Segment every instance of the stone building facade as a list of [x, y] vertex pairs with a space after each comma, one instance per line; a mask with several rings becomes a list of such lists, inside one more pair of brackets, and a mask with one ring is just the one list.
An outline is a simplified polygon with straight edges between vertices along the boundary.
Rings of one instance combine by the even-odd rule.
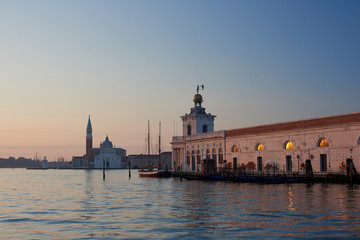
[[[217, 171], [224, 167], [234, 170], [245, 169], [260, 172], [272, 170], [282, 171], [290, 173], [304, 171], [305, 160], [310, 159], [315, 172], [325, 173], [332, 172], [345, 172], [346, 159], [352, 159], [356, 168], [360, 166], [360, 113], [354, 113], [302, 120], [220, 131], [212, 131], [208, 127], [207, 132], [188, 132], [188, 126], [199, 123], [207, 114], [194, 98], [195, 106], [187, 116], [191, 116], [191, 123], [188, 118], [181, 117], [183, 121], [183, 136], [174, 136], [172, 142], [172, 163], [174, 171], [196, 172], [201, 170], [201, 161], [205, 159], [211, 159], [215, 161]], [[213, 126], [214, 115], [210, 120], [205, 124]]]
[[[159, 155], [149, 155], [151, 156], [144, 154], [137, 154], [135, 155], [130, 155], [128, 156], [128, 160], [130, 163], [131, 168], [140, 169], [144, 168], [148, 168], [149, 162], [150, 159], [150, 167], [159, 167]], [[161, 168], [171, 170], [172, 164], [172, 153], [170, 152], [162, 152], [160, 155]]]

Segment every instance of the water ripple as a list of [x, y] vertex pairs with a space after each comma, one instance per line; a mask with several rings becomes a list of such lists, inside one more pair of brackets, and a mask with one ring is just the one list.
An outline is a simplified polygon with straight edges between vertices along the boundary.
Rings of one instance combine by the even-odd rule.
[[350, 187], [342, 185], [316, 184], [310, 187], [302, 184], [288, 185], [263, 185], [219, 182], [187, 181], [179, 181], [179, 179], [153, 179], [139, 178], [134, 170], [131, 179], [128, 179], [128, 172], [121, 170], [108, 171], [106, 181], [102, 181], [102, 171], [66, 170], [33, 171], [20, 169], [0, 169], [0, 179], [2, 186], [0, 193], [0, 229], [0, 238], [9, 239], [177, 239], [300, 239], [308, 238], [353, 239], [360, 237], [360, 207], [358, 203], [360, 191], [358, 186]]

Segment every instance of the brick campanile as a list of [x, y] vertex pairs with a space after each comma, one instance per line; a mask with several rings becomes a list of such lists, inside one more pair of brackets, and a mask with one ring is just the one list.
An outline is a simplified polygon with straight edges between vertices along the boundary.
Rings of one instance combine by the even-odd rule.
[[86, 131], [86, 155], [89, 156], [89, 152], [91, 148], [92, 150], [92, 128], [90, 118], [90, 114], [89, 116], [88, 123]]

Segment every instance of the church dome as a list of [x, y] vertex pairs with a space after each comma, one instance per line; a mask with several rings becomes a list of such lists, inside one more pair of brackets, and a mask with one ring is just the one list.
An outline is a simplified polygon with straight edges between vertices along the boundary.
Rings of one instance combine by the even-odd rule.
[[198, 94], [194, 95], [194, 96], [193, 100], [195, 104], [195, 107], [198, 103], [201, 107], [201, 104], [203, 101], [202, 95], [201, 94]]
[[100, 145], [101, 148], [112, 148], [113, 146], [112, 142], [109, 140], [109, 139], [107, 135], [105, 141], [101, 144]]

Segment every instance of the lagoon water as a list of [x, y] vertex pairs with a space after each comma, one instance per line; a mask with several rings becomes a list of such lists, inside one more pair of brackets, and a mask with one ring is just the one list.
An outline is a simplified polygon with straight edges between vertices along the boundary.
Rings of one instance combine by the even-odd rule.
[[222, 182], [189, 181], [176, 178], [164, 179], [139, 178], [134, 169], [130, 180], [127, 170], [106, 170], [106, 180], [102, 181], [102, 170], [46, 170], [0, 169], [0, 238], [5, 239], [179, 239], [308, 239], [316, 238], [337, 239], [360, 239], [360, 187], [337, 184], [316, 184], [309, 186], [305, 184], [290, 184], [268, 185]]

